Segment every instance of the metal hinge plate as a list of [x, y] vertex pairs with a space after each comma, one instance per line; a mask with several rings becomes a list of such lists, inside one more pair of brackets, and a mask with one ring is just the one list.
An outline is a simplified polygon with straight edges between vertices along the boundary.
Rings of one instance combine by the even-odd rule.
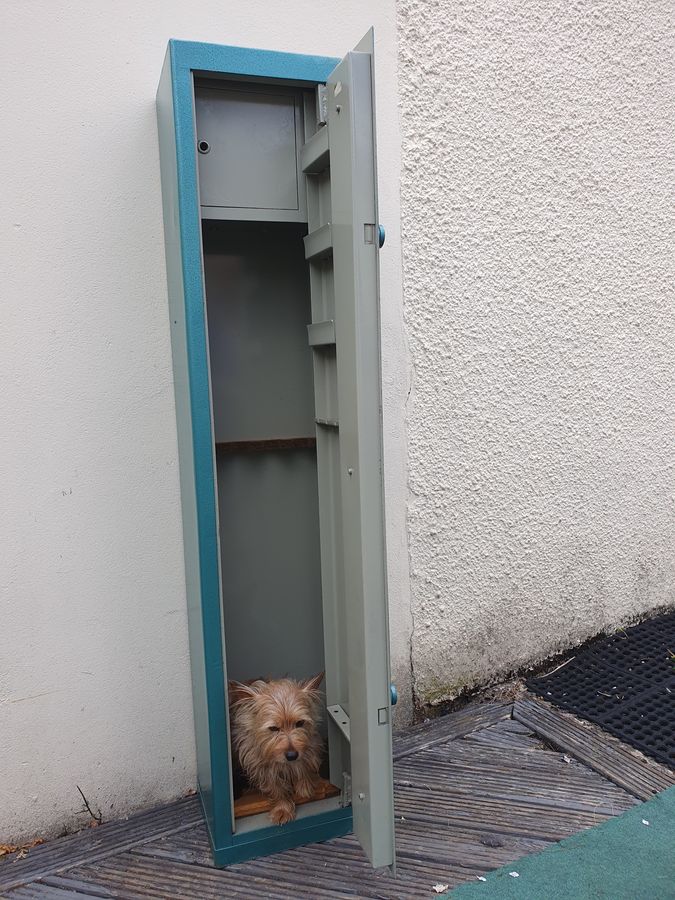
[[349, 717], [342, 707], [343, 706], [337, 705], [327, 706], [327, 711], [332, 719], [338, 727], [347, 741], [350, 741], [350, 722]]

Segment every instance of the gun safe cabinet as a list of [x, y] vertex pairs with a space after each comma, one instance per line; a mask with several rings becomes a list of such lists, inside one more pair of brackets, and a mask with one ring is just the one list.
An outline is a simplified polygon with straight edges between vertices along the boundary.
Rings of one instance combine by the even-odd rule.
[[[158, 114], [180, 470], [199, 787], [217, 866], [354, 831], [375, 867], [394, 864], [390, 691], [383, 512], [378, 276], [378, 253], [384, 237], [377, 216], [371, 33], [342, 60], [177, 41], [170, 42], [158, 92]], [[282, 826], [271, 825], [263, 798], [234, 784], [229, 738], [228, 679], [311, 677], [325, 670], [325, 768], [313, 799], [298, 806], [296, 819]]]

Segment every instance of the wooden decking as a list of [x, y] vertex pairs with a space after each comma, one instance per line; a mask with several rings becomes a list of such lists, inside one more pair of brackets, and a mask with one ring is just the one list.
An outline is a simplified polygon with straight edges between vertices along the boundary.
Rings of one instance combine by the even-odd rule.
[[433, 897], [435, 884], [452, 887], [616, 815], [675, 782], [674, 774], [598, 730], [528, 696], [513, 703], [478, 704], [396, 735], [394, 746], [398, 877], [372, 870], [353, 836], [309, 846], [221, 870], [213, 869], [197, 797], [185, 798], [167, 806], [35, 847], [26, 858], [0, 860], [0, 896], [16, 900], [27, 898], [186, 898], [275, 898], [279, 900], [326, 898], [380, 898], [386, 900]]

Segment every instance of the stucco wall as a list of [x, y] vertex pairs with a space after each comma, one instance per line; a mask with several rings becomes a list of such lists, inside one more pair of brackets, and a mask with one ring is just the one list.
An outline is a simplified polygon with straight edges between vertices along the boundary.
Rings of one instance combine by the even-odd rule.
[[531, 661], [675, 599], [675, 351], [675, 305], [673, 301], [675, 138], [673, 130], [673, 8], [669, 0], [620, 2], [399, 0], [404, 276], [405, 315], [415, 373], [406, 415], [409, 432], [409, 531], [414, 624], [412, 656], [418, 699], [432, 701], [455, 695], [462, 687]]
[[409, 687], [409, 612], [405, 518], [405, 453], [399, 413], [407, 390], [403, 353], [398, 192], [399, 172], [394, 0], [365, 4], [351, 0], [321, 10], [306, 0], [285, 3], [211, 0], [96, 3], [29, 1], [4, 5], [1, 34], [3, 155], [0, 164], [0, 215], [3, 326], [0, 330], [3, 424], [0, 433], [2, 516], [0, 527], [0, 842], [86, 824], [76, 784], [106, 819], [179, 794], [194, 784], [194, 757], [175, 434], [154, 96], [169, 37], [341, 56], [374, 24], [377, 31], [378, 114], [382, 221], [389, 227], [383, 261], [384, 369], [393, 665], [401, 688]]

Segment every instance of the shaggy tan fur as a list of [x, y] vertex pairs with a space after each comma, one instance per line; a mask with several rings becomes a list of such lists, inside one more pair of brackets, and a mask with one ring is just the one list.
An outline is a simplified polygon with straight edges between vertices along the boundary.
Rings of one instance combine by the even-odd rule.
[[[271, 800], [270, 819], [275, 824], [282, 825], [295, 818], [295, 800], [312, 798], [321, 760], [322, 741], [317, 729], [320, 718], [320, 693], [318, 689], [324, 677], [321, 673], [308, 681], [300, 682], [290, 679], [267, 681], [261, 679], [249, 683], [229, 682], [230, 710], [233, 749], [237, 762], [251, 785]], [[296, 759], [289, 759], [287, 754], [297, 754]]]

